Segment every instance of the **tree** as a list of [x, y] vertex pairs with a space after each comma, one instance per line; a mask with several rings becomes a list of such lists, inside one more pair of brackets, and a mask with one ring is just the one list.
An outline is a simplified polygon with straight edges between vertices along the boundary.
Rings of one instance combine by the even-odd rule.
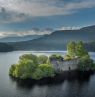
[[74, 42], [69, 42], [67, 46], [68, 55], [73, 58], [76, 56], [76, 43]]
[[[18, 64], [12, 65], [9, 71], [9, 74], [14, 77], [22, 79], [32, 78], [36, 80], [46, 77], [50, 77], [54, 76], [54, 69], [52, 68], [52, 64], [51, 66], [49, 59], [48, 61], [48, 57], [44, 56], [41, 56], [37, 58], [36, 56], [31, 54], [31, 55], [26, 54], [26, 55], [21, 56]], [[38, 61], [42, 62], [42, 64], [38, 64]]]
[[12, 75], [16, 67], [16, 64], [11, 65], [11, 68], [9, 70], [9, 75]]
[[68, 55], [72, 58], [76, 57], [74, 56], [81, 57], [86, 56], [90, 58], [89, 54], [88, 53], [85, 48], [84, 43], [81, 41], [77, 42], [79, 43], [71, 42], [69, 42], [67, 46]]
[[13, 64], [13, 66], [11, 66], [10, 70], [10, 74], [15, 77], [23, 79], [28, 78], [30, 78], [34, 72], [37, 67], [37, 64], [36, 66], [32, 60], [25, 60], [25, 58], [22, 62], [21, 60], [20, 63], [15, 65], [15, 69]]
[[33, 60], [25, 59], [19, 63], [20, 66], [21, 64], [22, 68], [28, 69], [29, 72], [30, 68], [32, 72], [37, 68], [38, 64], [35, 64]]
[[95, 65], [93, 64], [93, 60], [91, 59], [85, 58], [81, 58], [78, 65], [78, 69], [82, 71], [86, 71], [93, 70], [95, 69]]
[[47, 64], [40, 64], [33, 74], [32, 78], [38, 80], [42, 78], [49, 77], [53, 77], [54, 75], [54, 70], [51, 65]]
[[52, 66], [47, 64], [41, 64], [37, 67], [39, 68], [40, 68], [40, 69], [43, 73], [43, 77], [50, 77], [54, 76], [54, 70]]
[[43, 64], [47, 63], [48, 57], [44, 55], [40, 55], [38, 58], [38, 62], [39, 64]]
[[38, 60], [36, 55], [30, 54], [25, 54], [19, 57], [19, 62], [25, 60], [31, 60], [36, 64], [38, 64]]
[[43, 71], [39, 68], [37, 68], [34, 73], [33, 72], [32, 79], [34, 79], [38, 80], [42, 78], [43, 78]]
[[15, 69], [12, 75], [17, 78], [22, 78], [22, 76], [24, 72], [24, 71], [21, 65], [17, 64], [16, 63]]
[[76, 48], [76, 55], [79, 57], [88, 56], [90, 59], [90, 57], [84, 46], [83, 42], [81, 41], [77, 43]]

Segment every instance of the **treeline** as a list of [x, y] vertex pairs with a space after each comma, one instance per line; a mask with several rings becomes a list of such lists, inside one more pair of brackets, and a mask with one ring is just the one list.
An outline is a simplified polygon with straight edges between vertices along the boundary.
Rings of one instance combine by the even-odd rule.
[[[29, 46], [26, 46], [26, 43], [24, 47], [21, 47], [22, 49], [18, 48], [20, 45], [19, 46], [16, 45], [16, 43], [0, 43], [0, 52], [9, 52], [9, 51], [15, 51], [15, 50], [30, 50], [30, 45]], [[66, 50], [66, 44], [63, 44], [63, 45], [50, 45], [50, 46], [45, 45], [45, 47], [43, 48], [44, 45], [38, 47], [36, 46], [36, 47], [34, 45], [36, 45], [36, 44], [31, 45], [31, 50], [62, 50], [63, 51], [63, 50]], [[95, 42], [87, 42], [87, 43], [84, 43], [84, 46], [85, 48], [88, 52], [95, 52]], [[25, 48], [28, 48], [28, 49], [25, 49]], [[59, 43], [60, 44], [60, 43]], [[17, 49], [18, 48], [18, 49]]]
[[0, 43], [0, 52], [9, 52], [14, 50], [13, 46], [9, 45], [6, 43]]

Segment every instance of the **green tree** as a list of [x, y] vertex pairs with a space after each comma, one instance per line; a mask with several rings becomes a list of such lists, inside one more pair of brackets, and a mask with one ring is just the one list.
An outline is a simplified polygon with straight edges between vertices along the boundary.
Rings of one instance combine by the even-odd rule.
[[24, 71], [23, 70], [22, 66], [18, 64], [16, 64], [15, 69], [12, 75], [17, 78], [17, 77], [20, 78], [23, 74]]
[[22, 61], [20, 61], [19, 65], [23, 66], [21, 67], [27, 69], [28, 69], [28, 72], [30, 68], [32, 72], [37, 68], [38, 64], [35, 64], [33, 60], [25, 59]]
[[79, 64], [78, 65], [78, 69], [82, 71], [86, 71], [93, 70], [95, 69], [95, 65], [93, 64], [93, 60], [91, 59], [85, 58], [81, 58]]
[[76, 55], [79, 57], [88, 56], [90, 59], [90, 57], [84, 46], [83, 42], [81, 41], [77, 43], [76, 48]]
[[30, 54], [25, 54], [19, 57], [19, 62], [25, 60], [31, 60], [36, 64], [38, 64], [38, 60], [36, 55]]
[[[30, 78], [34, 72], [37, 67], [37, 64], [36, 66], [32, 60], [25, 60], [25, 58], [22, 62], [21, 60], [20, 63], [15, 65], [15, 69], [11, 69], [13, 68], [13, 65], [10, 69], [11, 74], [15, 77], [22, 78], [20, 79]], [[13, 71], [12, 72], [12, 70], [13, 70]]]
[[41, 64], [43, 64], [47, 63], [48, 57], [44, 55], [40, 55], [38, 58], [38, 62]]
[[51, 65], [47, 64], [40, 64], [33, 74], [32, 77], [34, 79], [38, 80], [42, 78], [48, 77], [52, 77], [56, 74], [54, 74], [54, 70]]
[[15, 70], [16, 66], [16, 64], [11, 65], [11, 68], [9, 70], [9, 75], [12, 75]]
[[40, 67], [40, 69], [43, 73], [43, 77], [50, 77], [54, 76], [54, 70], [52, 66], [47, 64], [42, 64], [38, 66], [39, 69]]
[[38, 80], [43, 78], [43, 71], [39, 68], [37, 68], [31, 77], [33, 78], [31, 79], [35, 79]]
[[76, 56], [76, 43], [74, 42], [69, 42], [67, 46], [68, 55], [73, 58]]

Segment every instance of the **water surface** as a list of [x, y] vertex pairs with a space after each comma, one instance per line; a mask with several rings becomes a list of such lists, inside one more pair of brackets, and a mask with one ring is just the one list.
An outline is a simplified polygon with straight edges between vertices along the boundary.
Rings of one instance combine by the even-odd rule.
[[[57, 82], [55, 79], [53, 83], [50, 79], [50, 81], [47, 81], [47, 84], [43, 82], [40, 84], [35, 84], [31, 81], [32, 82], [28, 81], [23, 81], [25, 82], [20, 81], [16, 81], [11, 79], [8, 74], [9, 68], [11, 65], [12, 64], [17, 63], [18, 59], [20, 55], [24, 54], [28, 53], [27, 54], [31, 53], [39, 55], [41, 54], [50, 55], [54, 53], [60, 54], [63, 55], [67, 53], [63, 51], [64, 52], [56, 51], [58, 52], [54, 51], [49, 52], [43, 51], [39, 52], [33, 51], [34, 52], [30, 51], [14, 51], [16, 52], [12, 52], [0, 53], [0, 97], [95, 97], [95, 74], [90, 75], [85, 78], [85, 77], [81, 79], [79, 79], [79, 77], [74, 78], [66, 79], [63, 80], [62, 76], [61, 75], [62, 80], [60, 81], [58, 80]], [[92, 59], [93, 58], [95, 61], [95, 53], [93, 52], [90, 53]]]

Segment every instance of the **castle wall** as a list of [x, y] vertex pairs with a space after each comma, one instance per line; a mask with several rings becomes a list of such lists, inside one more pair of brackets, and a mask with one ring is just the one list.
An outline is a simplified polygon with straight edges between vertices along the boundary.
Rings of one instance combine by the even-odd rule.
[[51, 61], [52, 65], [56, 72], [59, 72], [72, 70], [76, 70], [78, 66], [79, 60], [80, 59], [74, 59], [72, 60], [67, 60], [69, 61], [65, 60], [63, 61], [53, 60]]

